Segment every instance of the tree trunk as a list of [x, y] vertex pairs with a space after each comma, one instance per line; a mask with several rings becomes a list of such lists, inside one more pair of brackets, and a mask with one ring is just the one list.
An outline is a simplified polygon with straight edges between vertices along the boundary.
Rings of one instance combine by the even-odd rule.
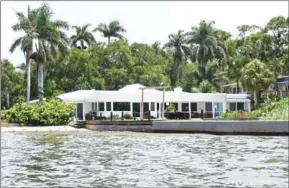
[[38, 93], [39, 101], [43, 101], [43, 93], [44, 95], [43, 90], [43, 64], [42, 62], [38, 62], [37, 76], [38, 88]]
[[8, 110], [10, 106], [9, 92], [6, 92], [6, 106]]
[[110, 43], [110, 37], [108, 35], [108, 46]]
[[258, 103], [257, 95], [257, 91], [255, 91], [254, 94], [254, 109], [257, 109]]
[[30, 100], [30, 96], [31, 80], [31, 68], [30, 57], [27, 57], [26, 60], [27, 76], [27, 92], [26, 103], [29, 104]]
[[237, 91], [236, 91], [238, 95], [239, 93], [239, 88], [238, 90], [239, 86], [239, 80], [237, 80]]

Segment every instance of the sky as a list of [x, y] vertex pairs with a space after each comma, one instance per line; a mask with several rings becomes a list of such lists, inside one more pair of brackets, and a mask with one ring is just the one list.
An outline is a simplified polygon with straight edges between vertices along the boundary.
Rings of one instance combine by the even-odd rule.
[[[222, 1], [218, 2], [214, 1], [184, 1], [180, 2], [174, 1], [161, 1], [157, 2], [149, 1], [122, 1], [124, 2], [108, 1], [47, 1], [54, 12], [54, 18], [67, 21], [71, 25], [78, 25], [91, 24], [91, 30], [95, 28], [101, 22], [107, 23], [113, 20], [118, 20], [127, 31], [124, 35], [130, 43], [139, 42], [151, 44], [158, 40], [162, 44], [166, 43], [168, 39], [168, 35], [176, 32], [181, 29], [187, 31], [193, 26], [197, 25], [202, 20], [215, 20], [216, 24], [215, 26], [219, 28], [230, 32], [234, 35], [238, 34], [236, 27], [243, 24], [263, 26], [272, 18], [280, 15], [288, 17], [288, 1], [257, 1], [253, 2], [247, 1]], [[16, 66], [24, 62], [24, 57], [22, 52], [18, 48], [12, 55], [9, 51], [11, 44], [19, 37], [24, 33], [14, 33], [10, 27], [18, 21], [13, 10], [26, 13], [29, 4], [33, 9], [38, 7], [43, 3], [40, 1], [11, 1], [1, 1], [1, 59], [8, 59]], [[95, 32], [95, 37], [97, 41], [107, 41], [99, 34]], [[74, 33], [74, 32], [72, 29], [66, 33], [69, 37]]]

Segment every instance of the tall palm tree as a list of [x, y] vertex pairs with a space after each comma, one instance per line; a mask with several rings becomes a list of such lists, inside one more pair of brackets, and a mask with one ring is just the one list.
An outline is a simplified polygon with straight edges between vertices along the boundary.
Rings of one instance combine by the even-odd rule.
[[257, 92], [262, 89], [266, 91], [268, 88], [270, 84], [274, 83], [273, 74], [266, 65], [267, 64], [263, 63], [256, 59], [245, 65], [241, 71], [242, 73], [241, 80], [240, 80], [242, 85], [246, 90], [251, 92], [254, 96], [254, 107], [257, 108], [258, 104], [257, 96]]
[[223, 46], [220, 44], [220, 40], [217, 39], [215, 28], [214, 30], [213, 26], [215, 22], [213, 21], [209, 22], [203, 21], [201, 21], [198, 27], [192, 27], [191, 32], [186, 33], [187, 38], [187, 42], [191, 45], [193, 56], [193, 61], [197, 59], [201, 66], [206, 66], [209, 60], [214, 60], [212, 59], [216, 58], [216, 53], [217, 53], [225, 57], [226, 57], [225, 51]]
[[30, 57], [33, 51], [32, 52], [33, 42], [33, 38], [35, 37], [36, 33], [35, 34], [32, 28], [35, 26], [35, 19], [37, 14], [37, 10], [31, 10], [30, 6], [28, 6], [27, 12], [27, 16], [20, 12], [15, 12], [16, 15], [18, 19], [18, 23], [12, 26], [12, 30], [16, 32], [21, 31], [25, 33], [24, 36], [20, 37], [14, 41], [10, 48], [9, 52], [13, 53], [17, 47], [20, 47], [25, 57], [26, 68], [27, 76], [27, 89], [26, 87], [27, 93], [26, 98], [26, 102], [29, 103], [30, 99], [31, 78], [31, 73], [30, 75], [31, 70], [31, 66]]
[[[71, 27], [74, 28], [76, 33], [70, 37], [71, 46], [75, 48], [87, 49], [84, 43], [86, 43], [89, 47], [92, 42], [96, 42], [94, 37], [92, 33], [91, 32], [87, 30], [90, 25], [91, 24], [87, 24], [81, 27], [79, 26], [75, 26]], [[77, 42], [80, 42], [80, 46], [77, 45]]]
[[189, 59], [190, 55], [191, 55], [191, 51], [189, 47], [186, 43], [184, 32], [183, 30], [179, 30], [177, 34], [170, 34], [168, 43], [165, 44], [163, 48], [166, 49], [172, 49], [173, 51], [173, 58], [174, 60], [171, 75], [171, 84], [173, 87], [176, 86], [176, 85], [180, 78], [180, 68], [182, 63], [185, 60]]
[[35, 19], [35, 25], [32, 29], [34, 34], [33, 37], [33, 42], [35, 46], [35, 52], [29, 57], [36, 62], [37, 66], [37, 79], [38, 87], [39, 91], [38, 92], [40, 102], [43, 100], [43, 67], [44, 63], [48, 61], [49, 59], [54, 57], [60, 54], [64, 55], [68, 53], [68, 39], [63, 31], [59, 29], [64, 29], [68, 30], [69, 26], [66, 21], [58, 20], [53, 21], [52, 18], [53, 13], [51, 9], [47, 3], [43, 3], [41, 7], [37, 9], [37, 15]]
[[108, 44], [110, 44], [110, 41], [111, 37], [117, 38], [120, 39], [124, 38], [122, 34], [120, 33], [124, 33], [127, 31], [120, 25], [119, 21], [113, 20], [115, 21], [110, 22], [108, 25], [104, 23], [100, 23], [93, 31], [93, 32], [100, 31], [98, 32], [102, 33], [103, 37], [108, 38]]

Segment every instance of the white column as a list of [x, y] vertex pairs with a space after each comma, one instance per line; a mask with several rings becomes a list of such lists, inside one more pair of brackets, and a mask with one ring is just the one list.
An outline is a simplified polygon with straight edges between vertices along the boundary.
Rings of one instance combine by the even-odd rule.
[[113, 113], [113, 102], [111, 100], [111, 110]]
[[106, 115], [107, 111], [106, 113], [107, 110], [106, 107], [106, 102], [104, 102], [104, 111], [103, 116], [105, 116], [106, 118], [107, 114]]
[[182, 103], [178, 102], [178, 111], [182, 112], [183, 111], [182, 107]]
[[130, 112], [133, 117], [133, 104], [134, 103], [130, 102]]
[[251, 102], [252, 101], [248, 102], [248, 111], [251, 112]]
[[149, 107], [148, 105], [149, 108], [149, 111], [151, 111], [151, 102], [148, 102]]
[[212, 114], [213, 120], [215, 117], [215, 104], [216, 103], [212, 102]]
[[223, 102], [223, 112], [226, 112], [227, 108], [227, 102]]
[[188, 110], [189, 108], [189, 119], [191, 119], [191, 102], [188, 103], [189, 107]]

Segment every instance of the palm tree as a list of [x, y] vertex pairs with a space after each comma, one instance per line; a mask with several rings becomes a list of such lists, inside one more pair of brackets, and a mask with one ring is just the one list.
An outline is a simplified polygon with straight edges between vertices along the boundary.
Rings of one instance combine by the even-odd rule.
[[258, 104], [257, 96], [257, 92], [262, 89], [266, 91], [268, 88], [270, 84], [274, 83], [273, 74], [265, 64], [256, 59], [255, 59], [246, 65], [245, 65], [241, 72], [242, 72], [241, 80], [240, 80], [243, 87], [254, 95], [254, 107], [257, 108]]
[[40, 102], [43, 100], [43, 67], [44, 63], [48, 61], [51, 58], [56, 56], [60, 54], [64, 55], [68, 53], [68, 39], [64, 33], [59, 29], [69, 29], [69, 25], [65, 21], [59, 20], [53, 21], [51, 20], [53, 13], [50, 7], [44, 2], [41, 7], [37, 9], [37, 15], [35, 19], [35, 25], [32, 29], [34, 34], [33, 37], [33, 42], [35, 45], [35, 52], [29, 57], [36, 62], [37, 66], [37, 77], [38, 87], [39, 91], [38, 92]]
[[184, 32], [183, 30], [179, 30], [177, 34], [170, 34], [168, 43], [165, 44], [163, 48], [166, 49], [172, 49], [173, 51], [173, 60], [174, 58], [171, 76], [171, 84], [174, 88], [175, 87], [180, 78], [180, 68], [183, 61], [189, 59], [191, 52], [189, 46], [186, 45], [186, 42]]
[[18, 19], [18, 23], [12, 26], [13, 31], [17, 32], [20, 31], [24, 32], [25, 34], [24, 36], [20, 37], [14, 41], [10, 48], [9, 52], [13, 53], [18, 46], [22, 50], [25, 57], [26, 68], [27, 76], [27, 91], [26, 102], [29, 103], [30, 99], [31, 78], [31, 73], [30, 75], [31, 69], [30, 71], [31, 67], [30, 57], [32, 53], [33, 40], [36, 34], [32, 29], [35, 25], [35, 19], [37, 14], [37, 10], [31, 10], [30, 6], [28, 6], [27, 15], [27, 16], [20, 12], [15, 12]]
[[192, 31], [187, 33], [186, 32], [187, 39], [187, 43], [191, 45], [193, 57], [193, 61], [197, 59], [201, 66], [206, 66], [209, 60], [212, 60], [217, 57], [216, 52], [220, 56], [226, 57], [225, 50], [223, 46], [218, 39], [216, 34], [216, 30], [213, 27], [214, 21], [209, 22], [201, 21], [198, 27], [192, 27]]
[[100, 23], [93, 31], [93, 32], [100, 31], [98, 32], [102, 33], [103, 37], [108, 38], [108, 44], [110, 44], [110, 40], [112, 36], [113, 37], [120, 39], [124, 38], [122, 34], [120, 33], [124, 33], [127, 31], [120, 25], [119, 21], [113, 20], [115, 21], [110, 22], [108, 25], [104, 23]]
[[[75, 26], [71, 27], [74, 28], [76, 33], [77, 34], [70, 36], [71, 46], [75, 48], [86, 49], [86, 46], [83, 44], [86, 43], [89, 47], [92, 42], [96, 42], [94, 37], [92, 33], [87, 30], [90, 25], [91, 24], [87, 24], [81, 27], [79, 26]], [[77, 45], [77, 42], [80, 42], [80, 46]]]

